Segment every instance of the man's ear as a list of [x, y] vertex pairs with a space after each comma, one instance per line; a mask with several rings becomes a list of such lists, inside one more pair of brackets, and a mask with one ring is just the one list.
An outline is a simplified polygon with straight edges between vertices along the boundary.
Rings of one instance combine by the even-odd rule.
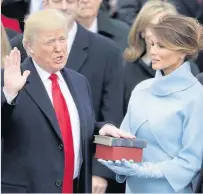
[[33, 51], [31, 43], [26, 41], [23, 41], [23, 45], [25, 50], [26, 50], [28, 56], [33, 56], [34, 55], [34, 51]]

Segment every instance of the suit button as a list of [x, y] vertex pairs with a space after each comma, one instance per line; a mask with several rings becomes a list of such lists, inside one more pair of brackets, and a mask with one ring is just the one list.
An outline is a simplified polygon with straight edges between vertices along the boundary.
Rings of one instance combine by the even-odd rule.
[[58, 188], [59, 187], [62, 185], [62, 181], [58, 180], [56, 182], [55, 180], [55, 184]]
[[62, 150], [63, 148], [63, 144], [59, 144], [59, 149]]

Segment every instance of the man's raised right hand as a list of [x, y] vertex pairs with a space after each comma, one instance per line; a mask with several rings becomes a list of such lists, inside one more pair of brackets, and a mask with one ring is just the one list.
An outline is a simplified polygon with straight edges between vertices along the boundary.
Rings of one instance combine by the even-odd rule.
[[18, 93], [22, 88], [26, 82], [28, 75], [29, 77], [30, 72], [31, 71], [25, 70], [22, 75], [20, 66], [21, 65], [20, 60], [21, 62], [20, 51], [16, 48], [14, 48], [11, 52], [9, 56], [6, 57], [4, 65], [4, 90], [8, 96], [14, 96], [18, 94]]

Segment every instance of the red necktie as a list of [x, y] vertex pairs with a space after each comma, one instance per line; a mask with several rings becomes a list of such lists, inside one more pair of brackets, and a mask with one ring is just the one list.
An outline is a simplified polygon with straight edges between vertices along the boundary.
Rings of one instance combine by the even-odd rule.
[[73, 193], [73, 184], [74, 164], [74, 152], [73, 141], [71, 125], [69, 113], [64, 97], [61, 91], [57, 80], [58, 76], [55, 74], [50, 74], [52, 75], [48, 78], [52, 81], [52, 93], [53, 103], [55, 111], [61, 131], [64, 146], [65, 162], [64, 175], [62, 193]]

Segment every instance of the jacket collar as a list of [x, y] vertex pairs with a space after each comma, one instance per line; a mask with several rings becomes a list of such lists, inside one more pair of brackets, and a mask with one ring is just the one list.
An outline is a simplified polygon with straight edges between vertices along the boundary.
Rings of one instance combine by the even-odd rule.
[[154, 79], [150, 88], [151, 92], [155, 95], [160, 96], [166, 96], [186, 89], [190, 87], [195, 83], [197, 82], [197, 80], [192, 74], [190, 68], [190, 64], [189, 62], [185, 62], [177, 69], [168, 75], [164, 76], [162, 74], [160, 70], [156, 71], [155, 79]]

